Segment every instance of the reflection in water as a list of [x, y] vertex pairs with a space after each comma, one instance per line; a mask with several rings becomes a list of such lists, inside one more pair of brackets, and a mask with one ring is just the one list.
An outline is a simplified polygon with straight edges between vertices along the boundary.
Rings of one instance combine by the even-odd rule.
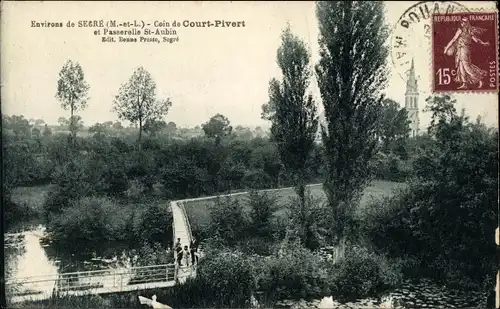
[[[61, 255], [54, 251], [49, 245], [45, 236], [45, 227], [41, 225], [18, 233], [9, 233], [5, 235], [5, 252], [6, 276], [7, 280], [11, 279], [17, 282], [23, 281], [18, 279], [30, 278], [29, 281], [38, 280], [43, 280], [47, 281], [48, 278], [32, 278], [40, 276], [52, 276], [51, 282], [23, 283], [17, 283], [9, 287], [8, 294], [14, 293], [17, 295], [23, 295], [45, 293], [52, 293], [57, 276], [61, 273], [92, 270], [106, 269], [108, 274], [114, 274], [131, 267], [133, 262], [127, 254], [124, 254], [119, 258], [104, 259], [94, 256], [94, 258]], [[100, 285], [99, 278], [73, 278], [78, 280], [74, 283], [79, 284]], [[122, 284], [126, 284], [130, 280], [129, 276], [121, 276]]]
[[[39, 226], [35, 229], [20, 233], [24, 238], [21, 245], [24, 250], [14, 256], [10, 256], [9, 261], [16, 265], [12, 267], [10, 277], [31, 277], [36, 276], [57, 275], [57, 268], [54, 262], [49, 259], [44, 249], [40, 243], [40, 240], [44, 233], [45, 229], [43, 226]], [[6, 243], [6, 250], [8, 246]]]

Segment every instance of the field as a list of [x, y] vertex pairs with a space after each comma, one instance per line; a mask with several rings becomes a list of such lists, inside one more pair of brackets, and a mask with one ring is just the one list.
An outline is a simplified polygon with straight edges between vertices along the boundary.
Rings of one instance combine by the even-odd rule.
[[[209, 224], [211, 219], [210, 217], [209, 208], [215, 201], [215, 197], [205, 200], [198, 200], [184, 203], [185, 208], [191, 225], [194, 230], [199, 230], [200, 228]], [[366, 188], [361, 200], [360, 205], [361, 210], [371, 199], [386, 195], [390, 195], [394, 189], [403, 185], [404, 184], [387, 181], [375, 180], [370, 186]], [[270, 194], [274, 195], [278, 200], [278, 206], [274, 211], [274, 216], [282, 216], [286, 212], [285, 203], [290, 199], [296, 196], [294, 190], [291, 188], [285, 188], [280, 190], [271, 191]], [[326, 197], [321, 184], [317, 184], [309, 186], [309, 190], [312, 195], [317, 198], [324, 201]], [[247, 194], [241, 194], [229, 198], [238, 200], [243, 205], [243, 209], [248, 212], [250, 209], [246, 206]]]

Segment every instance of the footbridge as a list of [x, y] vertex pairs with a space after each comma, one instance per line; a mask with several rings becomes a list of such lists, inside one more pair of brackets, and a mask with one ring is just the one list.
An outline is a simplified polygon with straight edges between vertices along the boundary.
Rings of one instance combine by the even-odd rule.
[[[35, 301], [47, 299], [55, 295], [71, 295], [104, 294], [171, 287], [178, 283], [182, 283], [189, 277], [196, 275], [196, 266], [179, 266], [175, 263], [170, 264], [154, 265], [141, 267], [113, 268], [101, 270], [74, 272], [43, 276], [6, 279], [6, 292], [11, 303], [16, 303], [26, 301]], [[188, 218], [182, 200], [169, 202], [173, 218], [173, 233], [174, 241], [180, 238], [183, 247], [190, 244], [192, 237], [192, 233]]]

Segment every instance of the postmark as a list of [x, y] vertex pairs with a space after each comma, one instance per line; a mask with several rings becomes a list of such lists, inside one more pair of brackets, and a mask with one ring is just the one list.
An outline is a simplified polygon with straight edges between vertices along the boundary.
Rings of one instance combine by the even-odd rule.
[[431, 18], [433, 14], [451, 14], [457, 12], [469, 12], [469, 9], [461, 3], [454, 1], [421, 1], [408, 8], [400, 17], [394, 26], [391, 41], [391, 55], [393, 67], [393, 71], [406, 81], [408, 72], [413, 59], [418, 63], [429, 63], [429, 59], [419, 59], [422, 55], [428, 57], [428, 50], [430, 50], [431, 30]]
[[498, 91], [498, 14], [494, 12], [469, 12], [467, 13], [455, 13], [446, 15], [440, 14], [434, 14], [432, 20], [432, 54], [433, 92], [479, 92]]

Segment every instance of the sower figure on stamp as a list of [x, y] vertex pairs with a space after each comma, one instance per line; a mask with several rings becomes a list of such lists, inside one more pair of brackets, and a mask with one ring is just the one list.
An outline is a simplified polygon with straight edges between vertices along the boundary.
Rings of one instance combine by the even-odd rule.
[[487, 75], [487, 71], [480, 68], [471, 62], [471, 55], [472, 41], [485, 46], [489, 45], [489, 42], [484, 42], [476, 36], [486, 31], [486, 29], [475, 27], [473, 27], [467, 17], [461, 19], [461, 27], [456, 32], [454, 36], [444, 49], [444, 53], [450, 56], [455, 55], [456, 74], [455, 81], [463, 84], [456, 89], [463, 89], [467, 87], [467, 85], [478, 84], [478, 88], [481, 88], [483, 84], [482, 79]]

